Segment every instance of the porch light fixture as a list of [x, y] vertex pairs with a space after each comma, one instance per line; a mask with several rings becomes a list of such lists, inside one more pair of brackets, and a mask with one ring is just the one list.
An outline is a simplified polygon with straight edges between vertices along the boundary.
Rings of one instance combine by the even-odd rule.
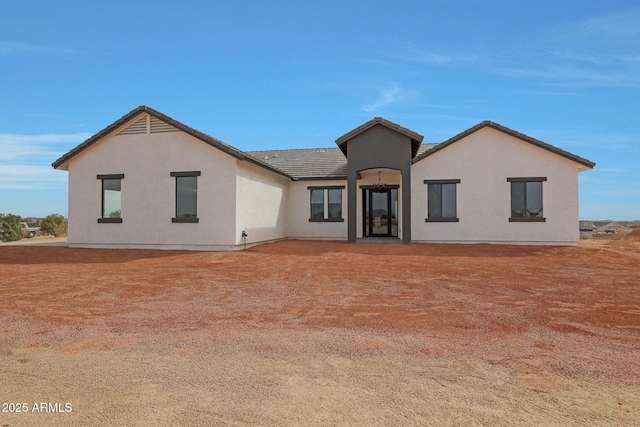
[[376, 189], [385, 189], [387, 186], [387, 184], [381, 181], [381, 173], [379, 170], [378, 175], [378, 182], [374, 185]]

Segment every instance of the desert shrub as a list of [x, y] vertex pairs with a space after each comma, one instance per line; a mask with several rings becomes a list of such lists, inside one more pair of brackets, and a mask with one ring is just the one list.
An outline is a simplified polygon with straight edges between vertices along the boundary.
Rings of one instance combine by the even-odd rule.
[[7, 242], [20, 240], [23, 236], [23, 230], [21, 225], [22, 219], [19, 215], [10, 214], [4, 214], [0, 213], [0, 240]]
[[51, 214], [44, 218], [40, 223], [41, 231], [44, 234], [52, 235], [56, 237], [66, 235], [67, 231], [67, 220], [62, 215], [58, 214]]

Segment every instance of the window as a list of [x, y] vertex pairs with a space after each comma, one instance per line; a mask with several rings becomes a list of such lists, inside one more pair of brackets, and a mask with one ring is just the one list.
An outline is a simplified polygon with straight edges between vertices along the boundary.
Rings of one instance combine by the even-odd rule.
[[342, 191], [345, 186], [337, 186], [317, 187], [307, 187], [310, 191], [310, 222], [343, 222], [342, 211]]
[[328, 189], [328, 220], [337, 220], [342, 219], [342, 189]]
[[121, 204], [121, 180], [124, 179], [124, 174], [108, 174], [106, 175], [97, 175], [97, 179], [102, 180], [102, 203], [101, 216], [98, 220], [98, 223], [122, 223]]
[[424, 183], [427, 184], [428, 201], [428, 217], [424, 220], [427, 222], [458, 222], [457, 211], [457, 185], [461, 181], [458, 179], [448, 179], [446, 180], [425, 180]]
[[171, 221], [175, 223], [198, 223], [197, 210], [197, 177], [201, 175], [201, 171], [192, 171], [190, 172], [171, 172], [171, 176], [176, 178], [176, 203], [175, 216]]
[[543, 215], [542, 183], [548, 179], [545, 177], [532, 177], [530, 178], [506, 178], [511, 185], [511, 213], [510, 222], [542, 222], [546, 221]]
[[311, 189], [311, 220], [324, 220], [324, 189]]

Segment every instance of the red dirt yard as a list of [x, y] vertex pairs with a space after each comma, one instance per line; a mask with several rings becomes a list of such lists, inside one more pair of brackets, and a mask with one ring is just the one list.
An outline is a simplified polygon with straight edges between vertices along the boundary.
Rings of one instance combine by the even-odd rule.
[[634, 241], [627, 245], [598, 242], [573, 248], [477, 245], [349, 244], [340, 242], [286, 241], [232, 253], [131, 250], [68, 249], [64, 247], [0, 246], [0, 395], [3, 403], [0, 425], [515, 425], [637, 425], [640, 419], [640, 249]]

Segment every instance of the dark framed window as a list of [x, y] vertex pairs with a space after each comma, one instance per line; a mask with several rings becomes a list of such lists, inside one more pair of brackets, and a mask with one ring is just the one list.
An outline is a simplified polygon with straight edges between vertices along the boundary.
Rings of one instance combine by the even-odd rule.
[[106, 174], [104, 175], [97, 175], [97, 179], [102, 180], [101, 199], [101, 216], [98, 220], [98, 223], [122, 223], [122, 196], [122, 179], [124, 179], [124, 174]]
[[546, 221], [543, 215], [543, 182], [548, 179], [545, 177], [526, 177], [524, 178], [506, 178], [510, 182], [511, 202], [511, 215], [509, 219], [510, 222], [542, 222]]
[[338, 220], [342, 219], [342, 189], [332, 189], [327, 189], [328, 195], [328, 220]]
[[427, 184], [428, 208], [426, 222], [458, 222], [457, 211], [457, 186], [461, 181], [458, 179], [448, 179], [446, 180], [425, 180], [424, 183]]
[[343, 222], [342, 211], [342, 190], [346, 187], [342, 186], [312, 186], [307, 187], [310, 192], [310, 222]]
[[324, 189], [312, 189], [310, 194], [311, 198], [311, 214], [310, 216], [311, 220], [324, 220]]
[[197, 194], [198, 188], [197, 184], [198, 178], [202, 173], [199, 171], [192, 171], [188, 172], [171, 172], [171, 176], [175, 178], [175, 216], [171, 221], [175, 223], [198, 223], [199, 221], [197, 214]]

